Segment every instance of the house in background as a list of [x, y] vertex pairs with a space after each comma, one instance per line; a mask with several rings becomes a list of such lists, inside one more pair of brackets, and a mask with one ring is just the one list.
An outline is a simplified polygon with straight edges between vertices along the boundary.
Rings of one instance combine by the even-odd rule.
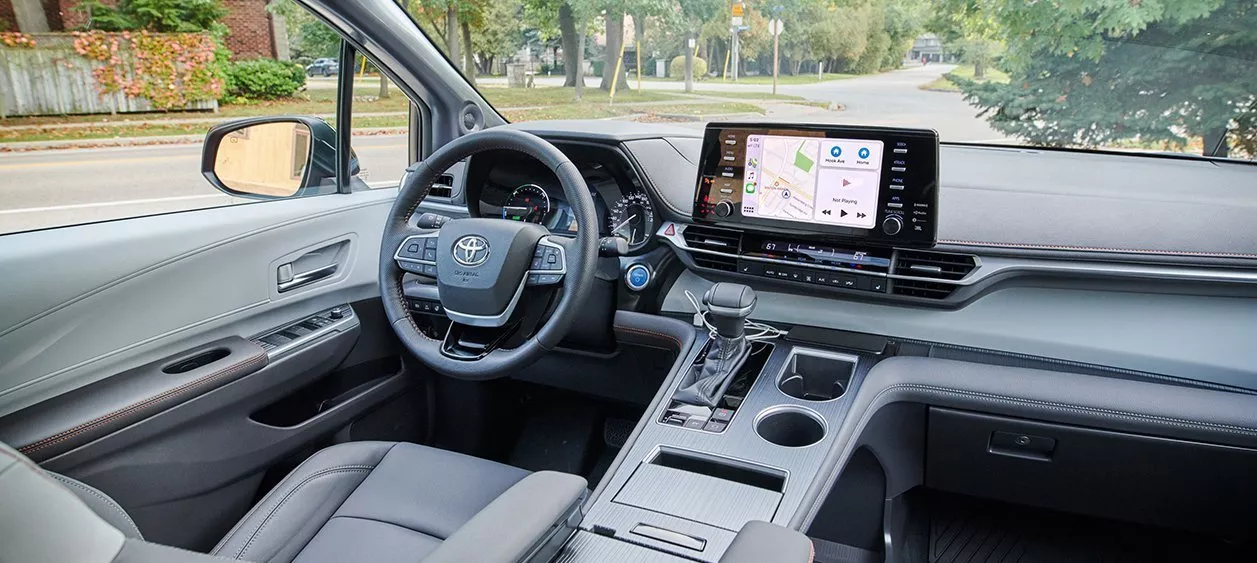
[[947, 51], [942, 43], [941, 39], [937, 35], [930, 33], [922, 35], [915, 40], [907, 59], [914, 61], [921, 61], [924, 56], [930, 62], [954, 62], [956, 58], [954, 54]]
[[[225, 40], [226, 45], [237, 59], [264, 57], [285, 60], [289, 58], [287, 36], [282, 18], [271, 14], [266, 9], [269, 0], [221, 0], [229, 12], [222, 21], [230, 31]], [[0, 31], [18, 31], [26, 33], [56, 32], [73, 30], [84, 23], [86, 15], [75, 9], [80, 0], [0, 0]]]

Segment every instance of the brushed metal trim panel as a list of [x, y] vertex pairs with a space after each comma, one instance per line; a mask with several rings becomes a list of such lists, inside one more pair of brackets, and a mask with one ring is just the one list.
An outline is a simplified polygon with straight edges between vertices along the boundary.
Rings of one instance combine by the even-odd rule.
[[781, 499], [780, 493], [745, 484], [655, 464], [641, 463], [633, 475], [614, 497], [613, 502], [671, 515], [737, 532], [749, 520], [771, 520]]
[[554, 560], [555, 563], [690, 563], [692, 560], [679, 557], [626, 542], [582, 530], [577, 532], [563, 547]]

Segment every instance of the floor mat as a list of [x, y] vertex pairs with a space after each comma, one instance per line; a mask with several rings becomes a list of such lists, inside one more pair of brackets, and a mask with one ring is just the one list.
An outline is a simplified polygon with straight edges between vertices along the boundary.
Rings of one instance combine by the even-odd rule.
[[883, 558], [881, 553], [870, 551], [853, 546], [829, 541], [817, 538], [809, 538], [813, 545], [815, 563], [880, 563]]
[[591, 405], [577, 404], [550, 405], [546, 408], [535, 409], [524, 419], [522, 429], [514, 447], [509, 461], [511, 465], [532, 471], [550, 470], [574, 474], [583, 474], [590, 455], [598, 412]]
[[1218, 562], [1247, 561], [1235, 549], [1220, 541], [1183, 532], [1122, 523], [941, 493], [930, 500], [929, 563], [1038, 563], [1091, 562], [1100, 563], [1210, 561]]

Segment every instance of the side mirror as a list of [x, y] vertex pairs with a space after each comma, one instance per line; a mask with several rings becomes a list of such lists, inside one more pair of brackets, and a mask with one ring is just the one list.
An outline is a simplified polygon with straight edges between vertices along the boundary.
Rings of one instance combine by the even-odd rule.
[[[218, 125], [208, 131], [203, 148], [202, 173], [214, 187], [230, 195], [258, 199], [275, 199], [316, 195], [336, 192], [336, 134], [334, 129], [322, 119], [300, 116], [282, 116], [242, 119]], [[351, 173], [356, 173], [356, 158], [351, 163]]]

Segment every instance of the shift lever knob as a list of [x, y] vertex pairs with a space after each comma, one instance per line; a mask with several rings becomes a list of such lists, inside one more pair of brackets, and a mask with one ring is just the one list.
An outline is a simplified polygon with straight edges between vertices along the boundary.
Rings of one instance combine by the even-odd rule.
[[744, 322], [754, 309], [756, 302], [756, 296], [754, 290], [746, 285], [722, 282], [717, 282], [703, 295], [703, 301], [708, 309], [708, 320], [714, 327], [719, 336], [729, 339], [738, 339], [744, 335]]

